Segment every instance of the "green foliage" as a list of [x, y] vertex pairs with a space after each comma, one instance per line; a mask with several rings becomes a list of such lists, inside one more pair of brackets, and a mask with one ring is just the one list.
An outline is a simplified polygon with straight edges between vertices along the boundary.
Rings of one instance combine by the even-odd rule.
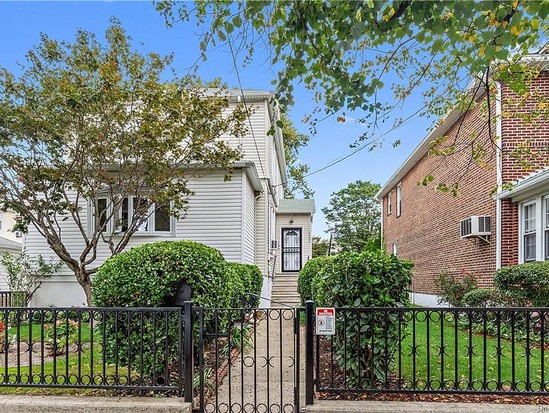
[[299, 273], [297, 290], [300, 296], [302, 305], [305, 301], [313, 299], [312, 286], [312, 282], [315, 277], [321, 277], [323, 273], [327, 270], [330, 260], [334, 258], [331, 256], [323, 256], [308, 260]]
[[[430, 102], [424, 110], [443, 115], [460, 94], [464, 72], [474, 77], [486, 71], [495, 60], [504, 66], [502, 73], [510, 73], [510, 85], [517, 91], [524, 86], [520, 70], [514, 67], [519, 57], [545, 42], [549, 1], [485, 1], [469, 2], [460, 0], [446, 1], [399, 0], [377, 1], [299, 1], [281, 2], [277, 1], [201, 2], [195, 5], [167, 0], [158, 0], [156, 6], [170, 24], [195, 18], [202, 27], [201, 48], [205, 59], [208, 49], [230, 41], [245, 48], [250, 59], [257, 50], [257, 38], [268, 39], [272, 66], [278, 68], [277, 91], [283, 104], [293, 104], [295, 84], [299, 83], [317, 92], [314, 97], [329, 116], [344, 111], [365, 112], [360, 121], [377, 124], [385, 120], [393, 109], [417, 89], [422, 93], [421, 100]], [[380, 101], [380, 91], [390, 79], [395, 104]], [[374, 126], [363, 138], [379, 132]], [[312, 123], [319, 117], [316, 109]]]
[[57, 355], [64, 354], [67, 345], [77, 341], [77, 336], [78, 324], [75, 320], [66, 319], [57, 321], [53, 324], [49, 325], [45, 325], [44, 340], [51, 348], [51, 355]]
[[327, 232], [331, 232], [337, 244], [343, 251], [356, 252], [363, 251], [369, 244], [372, 239], [377, 239], [380, 232], [380, 208], [379, 203], [375, 197], [380, 188], [380, 185], [359, 180], [351, 183], [345, 188], [337, 192], [333, 193], [328, 207], [322, 208], [328, 228]]
[[[19, 75], [0, 67], [0, 208], [14, 210], [21, 218], [19, 230], [34, 224], [51, 248], [74, 273], [91, 305], [91, 276], [97, 269], [97, 249], [101, 244], [113, 256], [124, 250], [133, 235], [155, 210], [163, 208], [176, 217], [184, 214], [191, 191], [186, 187], [190, 172], [182, 166], [192, 164], [215, 165], [228, 171], [241, 154], [227, 137], [238, 137], [244, 134], [246, 114], [240, 104], [230, 110], [226, 90], [189, 76], [164, 82], [165, 74], [171, 67], [171, 58], [152, 53], [144, 55], [132, 49], [131, 40], [115, 19], [105, 33], [105, 42], [100, 41], [91, 33], [78, 29], [74, 43], [53, 40], [42, 34], [40, 45], [28, 52]], [[124, 229], [120, 228], [122, 203], [130, 195], [140, 199], [139, 207], [134, 210]], [[71, 237], [71, 248], [67, 248], [62, 231], [68, 224], [78, 228], [79, 242]], [[106, 208], [99, 207], [98, 198], [108, 197]], [[208, 172], [208, 168], [193, 170], [193, 177]], [[92, 226], [87, 225], [89, 211], [94, 218]]]
[[329, 241], [317, 236], [313, 236], [312, 239], [312, 257], [314, 258], [328, 255], [329, 245]]
[[458, 307], [466, 305], [463, 300], [465, 295], [471, 291], [478, 289], [478, 282], [477, 277], [473, 274], [464, 272], [462, 276], [458, 278], [443, 271], [439, 276], [435, 278], [435, 284], [438, 290], [438, 303], [447, 303], [451, 306]]
[[260, 296], [263, 283], [263, 276], [260, 270], [256, 265], [250, 264], [244, 264], [229, 262], [228, 265], [229, 269], [236, 275], [236, 280], [234, 280], [234, 287], [228, 291], [234, 291], [232, 294], [231, 307], [238, 308], [242, 306], [242, 298], [244, 295], [247, 299], [247, 304], [253, 307], [257, 307], [259, 304]]
[[[110, 258], [100, 267], [94, 280], [93, 297], [94, 305], [100, 307], [156, 307], [171, 306], [178, 286], [183, 283], [189, 285], [192, 290], [192, 299], [195, 305], [214, 308], [231, 306], [232, 300], [231, 293], [237, 290], [235, 283], [235, 275], [229, 270], [221, 253], [215, 249], [193, 241], [164, 241], [154, 243], [144, 244]], [[178, 356], [177, 346], [178, 322], [165, 323], [159, 318], [147, 317], [143, 326], [136, 328], [139, 320], [122, 315], [112, 316], [104, 319], [105, 354], [108, 360], [113, 360], [117, 357], [135, 368], [144, 368], [145, 371], [158, 373], [166, 363], [171, 364]], [[165, 343], [171, 349], [166, 361], [163, 348], [158, 347], [158, 351], [144, 352], [145, 359], [141, 361], [139, 348], [130, 344], [134, 341], [143, 342], [143, 348], [157, 348], [156, 343]], [[226, 323], [226, 319], [206, 319], [205, 324], [210, 327], [215, 321], [222, 325]], [[194, 338], [198, 339], [198, 325], [195, 325]]]
[[531, 262], [502, 268], [496, 271], [494, 279], [494, 284], [504, 298], [510, 305], [523, 306], [546, 307], [549, 302], [549, 262]]
[[41, 286], [44, 280], [50, 278], [60, 270], [62, 263], [58, 262], [55, 263], [51, 260], [47, 261], [40, 255], [36, 257], [30, 257], [24, 249], [19, 255], [14, 255], [4, 251], [0, 256], [0, 262], [4, 267], [6, 271], [6, 280], [9, 288], [12, 293], [12, 306], [26, 306], [30, 301], [35, 293]]
[[284, 189], [286, 198], [293, 198], [298, 190], [303, 193], [304, 198], [312, 198], [314, 193], [308, 185], [306, 180], [306, 176], [309, 171], [308, 165], [298, 163], [299, 149], [306, 146], [309, 140], [309, 136], [298, 132], [287, 115], [283, 113], [281, 121], [283, 137], [285, 158], [287, 166], [288, 178], [288, 184]]
[[[411, 280], [412, 263], [379, 252], [342, 253], [320, 262], [325, 266], [312, 281], [312, 294], [316, 305], [321, 306], [350, 308], [355, 307], [395, 307], [409, 305], [408, 290]], [[398, 346], [399, 331], [406, 323], [394, 314], [383, 320], [379, 319], [379, 313], [371, 312], [350, 313], [344, 324], [340, 318], [336, 323], [336, 332], [333, 343], [339, 367], [347, 373], [348, 384], [352, 386], [364, 384], [365, 377], [372, 377], [376, 380], [384, 379], [384, 366], [389, 365]], [[388, 351], [381, 353], [381, 348]]]
[[478, 288], [469, 291], [464, 294], [462, 300], [462, 305], [468, 307], [480, 308], [483, 307], [495, 307], [502, 303], [502, 299], [498, 291], [494, 289], [488, 289], [486, 288], [482, 289]]

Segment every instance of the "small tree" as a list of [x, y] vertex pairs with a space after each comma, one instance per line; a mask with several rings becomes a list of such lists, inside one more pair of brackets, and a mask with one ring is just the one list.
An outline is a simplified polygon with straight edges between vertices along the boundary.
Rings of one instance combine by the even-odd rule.
[[360, 252], [373, 242], [378, 242], [380, 223], [380, 209], [379, 202], [375, 199], [375, 195], [380, 188], [378, 184], [358, 180], [357, 182], [351, 183], [345, 188], [332, 194], [329, 206], [322, 209], [328, 225], [328, 232], [332, 233], [337, 244], [343, 251]]
[[37, 290], [40, 288], [44, 280], [49, 278], [53, 275], [58, 272], [62, 265], [61, 262], [46, 261], [42, 256], [34, 257], [29, 256], [23, 249], [21, 255], [13, 255], [7, 252], [2, 253], [0, 257], [0, 263], [6, 268], [6, 278], [10, 291], [16, 293], [11, 304], [15, 306], [23, 306], [28, 304]]
[[314, 258], [328, 255], [329, 243], [328, 241], [317, 236], [313, 236], [312, 239], [312, 257]]
[[[223, 91], [192, 77], [187, 77], [166, 83], [161, 77], [171, 64], [171, 57], [162, 57], [154, 53], [143, 55], [131, 49], [131, 40], [116, 20], [106, 32], [106, 45], [100, 43], [93, 34], [79, 30], [74, 43], [58, 42], [43, 34], [40, 45], [27, 53], [27, 64], [22, 66], [22, 75], [16, 76], [3, 67], [0, 74], [0, 207], [13, 209], [22, 217], [18, 228], [24, 230], [31, 224], [42, 235], [51, 249], [74, 274], [91, 305], [91, 277], [97, 270], [98, 249], [103, 248], [112, 256], [124, 250], [133, 234], [141, 229], [157, 212], [165, 224], [171, 215], [177, 217], [184, 215], [188, 198], [192, 193], [187, 186], [188, 179], [208, 173], [212, 166], [226, 169], [229, 176], [232, 164], [240, 158], [238, 143], [232, 144], [221, 136], [240, 136], [245, 130], [245, 113], [240, 106], [229, 108], [229, 101]], [[69, 224], [78, 231], [68, 247], [62, 233]]]

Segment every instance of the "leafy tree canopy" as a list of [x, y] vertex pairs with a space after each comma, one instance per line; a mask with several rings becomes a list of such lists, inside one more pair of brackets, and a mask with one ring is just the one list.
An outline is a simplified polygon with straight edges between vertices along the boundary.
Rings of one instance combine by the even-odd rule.
[[[90, 302], [91, 276], [97, 269], [98, 248], [103, 248], [115, 255], [124, 249], [132, 236], [156, 210], [163, 209], [176, 217], [184, 213], [188, 197], [187, 178], [208, 172], [203, 168], [189, 168], [190, 165], [215, 165], [230, 170], [231, 164], [240, 158], [240, 151], [220, 136], [240, 136], [244, 131], [245, 113], [240, 107], [230, 111], [228, 98], [218, 87], [215, 92], [197, 78], [185, 77], [167, 83], [160, 78], [170, 66], [171, 58], [152, 53], [144, 55], [132, 50], [131, 40], [117, 21], [113, 21], [106, 33], [106, 43], [99, 42], [93, 34], [79, 30], [73, 43], [60, 42], [43, 35], [40, 44], [28, 53], [20, 75], [16, 76], [4, 68], [0, 68], [0, 179], [4, 185], [0, 189], [0, 207], [14, 209], [21, 217], [20, 227], [33, 225], [63, 262], [72, 270]], [[71, 247], [67, 246], [63, 230], [65, 224], [77, 228], [78, 242], [71, 238]], [[134, 211], [121, 212], [129, 196], [135, 196]]]
[[284, 150], [287, 167], [288, 177], [288, 183], [285, 189], [285, 198], [293, 198], [298, 191], [302, 193], [304, 197], [308, 199], [313, 197], [314, 193], [310, 188], [306, 180], [306, 176], [309, 171], [308, 165], [301, 163], [298, 158], [300, 148], [306, 146], [309, 140], [309, 136], [305, 134], [298, 132], [287, 115], [282, 114], [282, 130], [284, 138]]
[[[525, 86], [518, 59], [543, 42], [548, 28], [549, 1], [461, 1], [433, 1], [411, 0], [376, 1], [372, 0], [331, 2], [314, 0], [298, 1], [201, 1], [190, 3], [162, 0], [155, 3], [169, 24], [182, 20], [196, 19], [205, 29], [201, 43], [204, 59], [208, 48], [230, 40], [250, 57], [262, 46], [269, 48], [272, 64], [278, 68], [278, 78], [275, 82], [282, 104], [292, 104], [295, 82], [301, 82], [315, 93], [317, 102], [321, 103], [329, 115], [343, 110], [362, 111], [371, 129], [361, 137], [367, 138], [379, 123], [390, 116], [394, 107], [400, 104], [416, 89], [420, 89], [424, 99], [425, 110], [440, 116], [446, 113], [449, 105], [453, 105], [463, 89], [464, 79], [481, 74], [496, 60], [500, 63], [498, 69], [517, 91]], [[390, 103], [382, 100], [380, 91], [390, 81], [394, 96]], [[313, 114], [311, 121], [314, 125], [317, 117]]]
[[323, 256], [327, 256], [329, 251], [329, 241], [318, 236], [313, 236], [312, 239], [312, 257], [315, 258]]
[[372, 247], [372, 242], [379, 242], [380, 220], [380, 206], [375, 196], [381, 185], [358, 180], [352, 183], [345, 188], [332, 194], [329, 206], [322, 208], [328, 228], [339, 248], [344, 251], [359, 252]]

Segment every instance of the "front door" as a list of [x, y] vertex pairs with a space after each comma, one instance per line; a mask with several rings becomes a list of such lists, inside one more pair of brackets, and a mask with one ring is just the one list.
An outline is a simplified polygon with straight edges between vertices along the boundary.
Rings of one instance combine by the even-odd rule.
[[301, 270], [302, 266], [302, 228], [282, 228], [282, 272], [297, 272]]

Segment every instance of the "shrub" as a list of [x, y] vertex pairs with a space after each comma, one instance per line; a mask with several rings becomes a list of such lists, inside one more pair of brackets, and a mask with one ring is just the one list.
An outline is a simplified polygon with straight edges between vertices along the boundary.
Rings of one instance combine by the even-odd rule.
[[243, 305], [242, 296], [246, 296], [247, 300], [247, 305], [251, 307], [257, 307], [259, 303], [261, 291], [263, 284], [263, 276], [260, 270], [256, 265], [249, 264], [231, 263], [233, 262], [227, 264], [231, 269], [233, 271], [237, 273], [242, 284], [242, 288], [239, 294], [233, 298], [233, 307], [239, 307]]
[[476, 276], [471, 273], [464, 272], [462, 277], [455, 277], [447, 273], [443, 273], [434, 279], [437, 287], [439, 299], [438, 300], [439, 304], [447, 303], [451, 306], [456, 307], [464, 306], [463, 298], [468, 292], [478, 289], [478, 282]]
[[55, 324], [45, 326], [44, 338], [46, 343], [50, 346], [50, 349], [48, 355], [59, 355], [64, 354], [67, 345], [76, 341], [76, 337], [78, 326], [78, 322], [68, 319], [55, 321]]
[[[312, 280], [312, 292], [314, 300], [318, 306], [351, 307], [392, 307], [403, 306], [409, 303], [408, 290], [411, 280], [412, 263], [379, 252], [343, 253], [322, 262], [322, 268]], [[336, 323], [336, 334], [333, 340], [334, 350], [340, 368], [345, 371], [349, 386], [368, 385], [364, 382], [372, 377], [376, 380], [384, 380], [385, 371], [384, 366], [390, 365], [399, 340], [399, 324], [402, 329], [406, 323], [395, 314], [380, 320], [380, 313], [372, 312], [351, 313], [344, 323], [340, 319]], [[386, 353], [379, 353], [380, 348], [388, 349]], [[372, 352], [377, 349], [375, 356]]]
[[[156, 307], [171, 306], [178, 286], [183, 282], [192, 288], [192, 298], [195, 305], [213, 308], [226, 307], [231, 304], [231, 295], [226, 293], [231, 288], [235, 289], [234, 280], [221, 253], [215, 249], [196, 242], [186, 241], [165, 241], [154, 243], [144, 244], [108, 259], [99, 269], [93, 281], [93, 302], [96, 307]], [[177, 322], [172, 328], [160, 330], [161, 320], [153, 314], [144, 318], [144, 324], [137, 329], [134, 325], [137, 321], [130, 316], [112, 313], [103, 320], [105, 355], [108, 361], [118, 360], [147, 373], [161, 374], [166, 366], [177, 360], [178, 352]], [[146, 361], [140, 359], [139, 346], [131, 346], [132, 341], [142, 343], [142, 348], [148, 348]], [[206, 326], [216, 323], [227, 323], [226, 319], [209, 320], [205, 319]], [[198, 338], [197, 330], [194, 337]], [[167, 353], [169, 360], [165, 359]]]
[[549, 302], [549, 262], [534, 262], [521, 264], [502, 268], [496, 271], [494, 279], [494, 284], [504, 297], [509, 305], [518, 306], [526, 306], [545, 307]]
[[499, 293], [494, 289], [476, 289], [469, 291], [463, 296], [462, 303], [463, 306], [476, 308], [487, 307], [495, 307], [501, 304], [502, 300]]
[[323, 256], [309, 260], [303, 267], [299, 273], [298, 278], [298, 283], [297, 290], [299, 294], [301, 299], [301, 303], [304, 304], [308, 300], [313, 300], [312, 289], [312, 281], [315, 276], [319, 276], [323, 270], [328, 265], [328, 261], [333, 258], [329, 256]]

